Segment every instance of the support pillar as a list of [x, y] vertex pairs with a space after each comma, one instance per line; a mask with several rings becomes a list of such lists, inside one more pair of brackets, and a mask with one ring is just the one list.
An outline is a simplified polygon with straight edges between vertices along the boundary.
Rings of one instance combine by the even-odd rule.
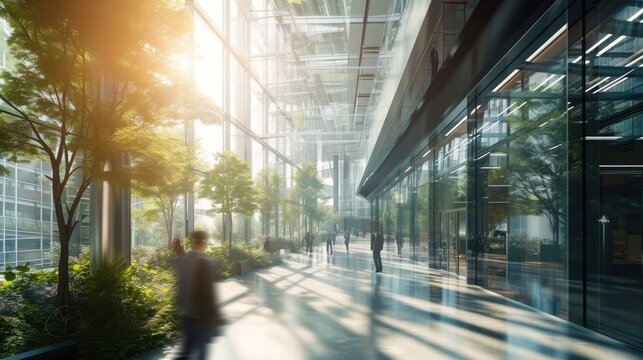
[[[131, 192], [129, 181], [118, 184], [113, 182], [96, 179], [91, 183], [90, 200], [90, 257], [92, 268], [96, 268], [108, 263], [112, 263], [122, 258], [126, 266], [131, 265]], [[115, 159], [104, 164], [103, 170], [108, 173], [113, 168], [113, 164], [129, 166], [130, 159], [128, 154], [123, 153]]]

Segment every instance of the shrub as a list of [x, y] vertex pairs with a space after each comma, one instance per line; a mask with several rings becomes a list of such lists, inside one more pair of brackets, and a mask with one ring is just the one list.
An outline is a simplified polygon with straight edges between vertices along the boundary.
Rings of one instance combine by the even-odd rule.
[[[29, 271], [28, 266], [14, 269], [7, 269], [4, 273], [12, 272], [11, 281], [0, 282], [0, 358], [6, 357], [66, 339], [76, 340], [80, 359], [125, 359], [148, 349], [161, 346], [176, 338], [179, 333], [179, 320], [175, 305], [175, 283], [174, 266], [177, 258], [170, 249], [136, 248], [133, 253], [134, 257], [131, 267], [119, 262], [91, 271], [89, 264], [89, 253], [85, 249], [70, 267], [71, 294], [75, 300], [72, 308], [54, 309], [57, 275], [54, 270]], [[208, 252], [214, 259], [217, 280], [232, 276], [234, 267], [239, 260], [251, 258], [253, 269], [281, 263], [280, 255], [267, 253], [257, 245], [234, 245], [231, 250], [223, 246], [214, 246]], [[68, 316], [67, 328], [53, 315], [63, 313]]]

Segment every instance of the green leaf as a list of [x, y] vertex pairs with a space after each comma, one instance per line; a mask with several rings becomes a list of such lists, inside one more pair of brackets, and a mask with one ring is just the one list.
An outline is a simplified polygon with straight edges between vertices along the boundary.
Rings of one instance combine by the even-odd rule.
[[16, 270], [22, 273], [30, 272], [29, 271], [28, 263], [27, 263], [23, 265], [19, 265], [15, 267]]
[[14, 272], [10, 271], [6, 271], [5, 273], [4, 271], [4, 276], [6, 281], [12, 281], [16, 279], [16, 274]]

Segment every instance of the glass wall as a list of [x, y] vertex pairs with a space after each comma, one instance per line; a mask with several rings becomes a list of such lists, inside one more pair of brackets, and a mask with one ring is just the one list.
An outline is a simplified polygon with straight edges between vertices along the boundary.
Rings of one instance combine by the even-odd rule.
[[[476, 150], [475, 154], [477, 194], [480, 244], [478, 283], [538, 308], [562, 317], [567, 318], [567, 198], [568, 167], [567, 162], [567, 88], [566, 73], [567, 43], [565, 19], [561, 17], [552, 23], [548, 28], [502, 75], [477, 97], [482, 107], [476, 122]], [[520, 67], [526, 61], [530, 66]]]
[[[587, 253], [587, 326], [643, 347], [643, 269], [641, 241], [643, 230], [643, 110], [640, 68], [643, 64], [643, 35], [636, 31], [643, 19], [643, 8], [640, 2], [632, 1], [586, 1], [586, 35], [584, 49], [572, 62], [570, 68], [585, 63], [585, 74], [583, 85], [586, 100], [585, 109], [585, 137], [584, 145], [586, 161], [584, 165], [586, 196], [585, 214]], [[577, 51], [582, 49], [582, 42], [570, 45]]]
[[[404, 240], [419, 241], [417, 254], [410, 245], [400, 256], [428, 260], [429, 266], [440, 269], [544, 311], [589, 327], [639, 347], [643, 347], [643, 269], [641, 240], [643, 232], [643, 108], [640, 85], [643, 63], [643, 41], [639, 28], [643, 20], [643, 7], [636, 1], [559, 1], [543, 15], [522, 39], [470, 94], [443, 117], [440, 126], [428, 136], [428, 146], [410, 157], [408, 168], [402, 166], [389, 189], [379, 193], [374, 216], [383, 220], [388, 237], [401, 233]], [[406, 222], [406, 206], [410, 209], [411, 225]]]

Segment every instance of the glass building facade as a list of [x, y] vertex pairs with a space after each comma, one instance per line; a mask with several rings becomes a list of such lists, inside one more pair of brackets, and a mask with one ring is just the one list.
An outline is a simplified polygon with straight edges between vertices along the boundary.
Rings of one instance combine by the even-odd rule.
[[641, 69], [643, 65], [643, 40], [639, 31], [643, 22], [643, 9], [637, 1], [587, 1], [554, 2], [467, 95], [441, 116], [439, 126], [427, 132], [424, 139], [384, 186], [370, 195], [373, 223], [380, 223], [389, 249], [399, 251], [402, 256], [425, 261], [433, 267], [554, 315], [585, 326], [643, 348], [643, 269], [641, 239], [643, 231], [643, 115], [639, 108]]
[[[640, 80], [643, 76], [643, 2], [631, 0], [545, 0], [531, 10], [514, 33], [492, 33], [494, 22], [512, 22], [490, 8], [501, 3], [528, 5], [535, 2], [395, 0], [386, 1], [196, 0], [186, 2], [193, 18], [192, 51], [185, 55], [184, 72], [221, 111], [208, 118], [186, 122], [179, 130], [198, 158], [200, 174], [215, 163], [214, 153], [229, 149], [250, 164], [253, 176], [266, 167], [274, 167], [283, 178], [282, 197], [286, 197], [302, 161], [312, 162], [322, 179], [327, 203], [342, 217], [340, 228], [366, 230], [380, 223], [386, 251], [410, 259], [549, 313], [643, 348], [643, 114]], [[25, 263], [50, 266], [57, 239], [46, 163], [36, 162], [14, 164], [0, 160], [12, 173], [0, 179], [0, 267]], [[174, 228], [176, 235], [203, 228], [221, 239], [222, 221], [208, 214], [213, 205], [196, 192], [184, 196], [179, 203]], [[150, 204], [135, 198], [132, 202], [132, 240], [138, 245], [164, 245], [162, 219], [145, 216]], [[262, 234], [260, 217], [234, 219], [234, 241], [249, 241]], [[277, 206], [269, 236], [302, 239], [287, 221], [284, 206]], [[89, 202], [87, 198], [78, 215], [82, 221], [72, 244], [89, 243]], [[0, 23], [0, 68], [12, 68], [4, 41], [10, 30]], [[483, 23], [492, 24], [479, 32], [494, 35], [487, 44], [466, 42]], [[457, 67], [484, 70], [460, 76]], [[449, 89], [465, 86], [460, 93], [452, 98]], [[488, 58], [495, 59], [487, 66], [475, 67]], [[386, 174], [375, 181], [377, 171]]]

